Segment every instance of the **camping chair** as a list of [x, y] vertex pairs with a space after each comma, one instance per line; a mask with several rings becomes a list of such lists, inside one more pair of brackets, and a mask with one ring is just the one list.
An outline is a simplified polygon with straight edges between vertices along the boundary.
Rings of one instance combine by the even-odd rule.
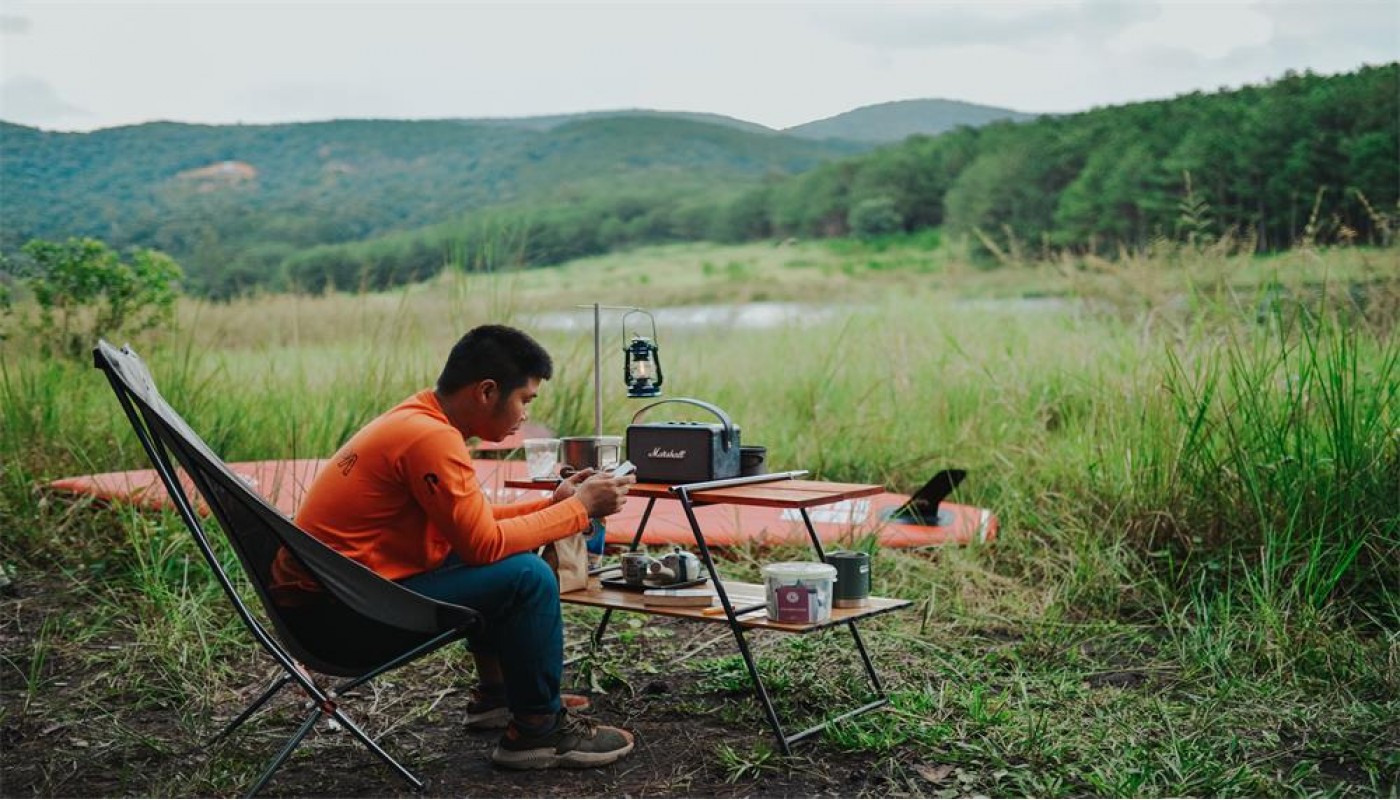
[[[345, 692], [464, 636], [481, 620], [476, 610], [429, 599], [382, 577], [310, 536], [240, 480], [160, 395], [144, 363], [128, 346], [119, 350], [103, 340], [94, 349], [95, 366], [106, 374], [146, 453], [214, 575], [252, 635], [281, 668], [281, 676], [207, 744], [212, 745], [232, 732], [286, 685], [294, 682], [310, 699], [310, 710], [301, 726], [269, 764], [248, 795], [259, 792], [323, 716], [328, 715], [419, 790], [424, 785], [345, 715], [338, 705]], [[310, 624], [296, 610], [280, 607], [270, 594], [272, 561], [285, 546], [306, 572], [321, 584], [321, 606], [330, 608], [339, 628], [353, 630], [353, 636], [327, 637], [324, 625]], [[196, 510], [175, 472], [175, 461], [185, 470], [230, 542], [272, 625], [272, 632], [245, 605], [215, 553]], [[304, 667], [348, 680], [326, 691]]]

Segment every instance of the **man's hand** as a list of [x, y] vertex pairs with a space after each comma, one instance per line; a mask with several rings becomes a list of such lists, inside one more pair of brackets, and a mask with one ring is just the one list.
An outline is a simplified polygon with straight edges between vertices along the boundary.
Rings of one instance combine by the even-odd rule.
[[615, 477], [607, 473], [596, 473], [589, 476], [576, 486], [574, 496], [584, 504], [590, 518], [599, 518], [608, 516], [620, 510], [625, 503], [628, 487], [636, 482], [635, 476]]
[[597, 472], [592, 468], [586, 468], [572, 474], [566, 479], [560, 482], [554, 491], [552, 502], [557, 503], [575, 495], [578, 485]]

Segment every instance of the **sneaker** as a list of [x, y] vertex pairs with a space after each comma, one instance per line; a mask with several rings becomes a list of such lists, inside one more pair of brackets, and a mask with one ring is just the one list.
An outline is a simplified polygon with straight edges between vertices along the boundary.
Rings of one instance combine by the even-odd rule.
[[[467, 709], [465, 727], [474, 730], [499, 730], [507, 727], [512, 717], [504, 694], [484, 694], [479, 690], [473, 690]], [[586, 696], [565, 693], [560, 695], [563, 709], [573, 712], [585, 712], [591, 708], [591, 701]]]
[[539, 735], [524, 735], [515, 723], [511, 723], [491, 756], [491, 761], [500, 766], [515, 769], [545, 769], [558, 767], [581, 768], [602, 766], [613, 763], [632, 751], [635, 743], [632, 734], [620, 728], [598, 725], [584, 717], [561, 711], [553, 730]]

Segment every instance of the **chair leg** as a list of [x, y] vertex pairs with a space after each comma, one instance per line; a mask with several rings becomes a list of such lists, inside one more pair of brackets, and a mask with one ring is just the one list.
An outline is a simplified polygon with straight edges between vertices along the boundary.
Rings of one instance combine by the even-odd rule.
[[291, 681], [290, 676], [284, 675], [276, 681], [243, 711], [217, 734], [205, 744], [206, 748], [213, 746], [231, 733], [267, 702], [278, 691]]
[[346, 716], [338, 707], [331, 711], [332, 717], [339, 722], [372, 752], [382, 759], [405, 779], [414, 790], [423, 790], [424, 783], [404, 767], [384, 750], [375, 740], [371, 738], [357, 725]]
[[[420, 792], [424, 787], [424, 783], [389, 754], [336, 706], [331, 704], [328, 712], [333, 719], [346, 729], [368, 749], [385, 762], [407, 781], [412, 789]], [[311, 713], [296, 733], [267, 767], [262, 775], [245, 796], [250, 798], [258, 794], [266, 785], [327, 711], [321, 707], [313, 706]], [[213, 741], [225, 735], [239, 724], [291, 679], [284, 676], [250, 706]]]
[[310, 714], [304, 723], [294, 736], [290, 739], [281, 751], [268, 766], [260, 778], [244, 797], [252, 798], [262, 790], [295, 749], [310, 732], [321, 717], [323, 713], [320, 708], [313, 708]]

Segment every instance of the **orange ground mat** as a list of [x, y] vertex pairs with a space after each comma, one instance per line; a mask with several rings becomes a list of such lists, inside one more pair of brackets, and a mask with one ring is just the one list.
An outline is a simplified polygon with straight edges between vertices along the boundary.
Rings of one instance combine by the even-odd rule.
[[[885, 520], [887, 513], [908, 501], [908, 495], [887, 493], [807, 510], [823, 543], [849, 543], [874, 533], [882, 546], [900, 548], [990, 542], [996, 535], [999, 521], [989, 510], [945, 502], [940, 505], [944, 525], [918, 525]], [[695, 513], [709, 545], [726, 546], [749, 542], [759, 545], [807, 543], [807, 536], [798, 510], [716, 505], [698, 508]], [[229, 463], [233, 472], [282, 511], [292, 517], [314, 476], [326, 460], [307, 459]], [[62, 478], [48, 485], [60, 491], [151, 508], [174, 507], [155, 470], [139, 470]], [[493, 502], [501, 503], [542, 496], [545, 492], [507, 488], [503, 482], [528, 478], [525, 461], [479, 458], [473, 461], [484, 490]], [[694, 545], [694, 537], [678, 501], [658, 499], [642, 539], [646, 545]], [[629, 498], [623, 510], [607, 520], [607, 541], [612, 544], [630, 544], [647, 504], [646, 498]], [[181, 473], [187, 492], [192, 492], [192, 483]]]

